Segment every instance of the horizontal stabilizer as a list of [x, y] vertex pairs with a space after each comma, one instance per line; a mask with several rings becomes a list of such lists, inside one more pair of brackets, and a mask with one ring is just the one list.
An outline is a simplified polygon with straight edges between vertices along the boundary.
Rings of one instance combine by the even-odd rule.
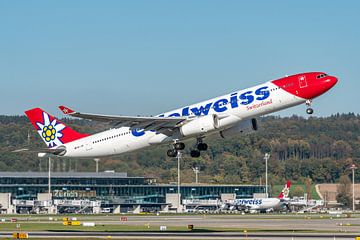
[[58, 147], [60, 148], [52, 149], [47, 148], [37, 149], [31, 149], [25, 148], [17, 149], [10, 151], [13, 153], [25, 153], [23, 152], [32, 153], [39, 153], [50, 154], [60, 156], [64, 155], [66, 152], [66, 148], [64, 147]]

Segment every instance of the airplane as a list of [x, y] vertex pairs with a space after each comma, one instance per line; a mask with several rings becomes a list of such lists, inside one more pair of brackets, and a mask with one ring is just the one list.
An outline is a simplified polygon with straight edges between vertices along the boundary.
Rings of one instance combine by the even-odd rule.
[[277, 198], [263, 198], [241, 199], [235, 199], [234, 201], [226, 202], [222, 205], [220, 209], [223, 210], [234, 210], [234, 209], [247, 212], [255, 212], [268, 211], [273, 210], [282, 206], [287, 206], [288, 205], [291, 182], [287, 181]]
[[204, 140], [207, 136], [215, 134], [225, 139], [238, 135], [248, 134], [258, 130], [257, 117], [305, 103], [307, 113], [312, 115], [313, 111], [311, 107], [312, 100], [331, 89], [338, 81], [337, 77], [328, 75], [323, 72], [307, 72], [272, 80], [259, 85], [187, 106], [155, 116], [147, 117], [95, 114], [78, 112], [64, 106], [58, 106], [65, 115], [112, 124], [112, 129], [91, 135], [77, 132], [40, 108], [33, 108], [24, 112], [36, 130], [48, 147], [39, 153], [39, 157], [52, 156], [86, 158], [94, 158], [121, 154], [161, 144], [168, 144], [172, 147], [167, 151], [167, 157], [176, 157], [179, 151], [185, 148], [184, 141], [191, 138], [196, 139], [196, 143], [190, 152], [191, 157], [199, 157], [201, 151], [206, 151], [208, 147]]

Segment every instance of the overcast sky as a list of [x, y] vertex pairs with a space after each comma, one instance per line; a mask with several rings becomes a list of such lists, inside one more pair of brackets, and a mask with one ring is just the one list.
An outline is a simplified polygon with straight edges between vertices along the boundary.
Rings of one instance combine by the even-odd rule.
[[[360, 1], [208, 1], [79, 1], [0, 1], [0, 114], [14, 115], [23, 114], [24, 110], [35, 107], [41, 107], [60, 117], [57, 105], [66, 105], [85, 112], [134, 115], [150, 115], [173, 109], [291, 74], [310, 71], [323, 71], [339, 77], [339, 83], [329, 92], [314, 101], [315, 116], [326, 116], [339, 112], [359, 112], [360, 66]], [[295, 114], [305, 115], [305, 106], [300, 106], [277, 113], [283, 116]]]

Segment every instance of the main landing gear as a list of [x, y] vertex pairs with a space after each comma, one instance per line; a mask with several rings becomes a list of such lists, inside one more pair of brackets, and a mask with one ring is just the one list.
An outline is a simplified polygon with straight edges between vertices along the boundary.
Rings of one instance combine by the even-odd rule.
[[190, 153], [191, 157], [196, 158], [200, 157], [200, 151], [206, 151], [208, 149], [208, 145], [207, 144], [202, 142], [202, 139], [199, 139], [197, 140], [196, 149], [191, 150]]
[[177, 155], [177, 150], [173, 149], [169, 149], [168, 151], [167, 149], [167, 156], [170, 157], [176, 157]]
[[[196, 158], [200, 157], [200, 153], [201, 151], [205, 151], [208, 149], [208, 145], [207, 144], [202, 142], [202, 139], [198, 139], [196, 145], [196, 149], [192, 149], [190, 152], [191, 157]], [[168, 150], [167, 152], [167, 156], [170, 157], [176, 157], [178, 153], [178, 151], [182, 150], [185, 148], [185, 144], [181, 142], [176, 142], [173, 144], [173, 148]]]
[[314, 111], [311, 107], [312, 100], [307, 100], [305, 104], [306, 104], [307, 107], [306, 112], [306, 113], [310, 115], [313, 114]]
[[175, 142], [173, 145], [173, 149], [169, 149], [167, 152], [167, 156], [170, 157], [176, 157], [179, 150], [183, 150], [185, 148], [185, 144], [181, 142]]

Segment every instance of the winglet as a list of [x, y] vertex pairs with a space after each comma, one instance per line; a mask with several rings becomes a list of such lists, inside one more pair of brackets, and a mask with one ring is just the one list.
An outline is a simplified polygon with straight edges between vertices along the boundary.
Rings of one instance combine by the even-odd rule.
[[75, 111], [67, 107], [63, 106], [59, 106], [59, 108], [64, 114], [68, 115], [74, 113]]

